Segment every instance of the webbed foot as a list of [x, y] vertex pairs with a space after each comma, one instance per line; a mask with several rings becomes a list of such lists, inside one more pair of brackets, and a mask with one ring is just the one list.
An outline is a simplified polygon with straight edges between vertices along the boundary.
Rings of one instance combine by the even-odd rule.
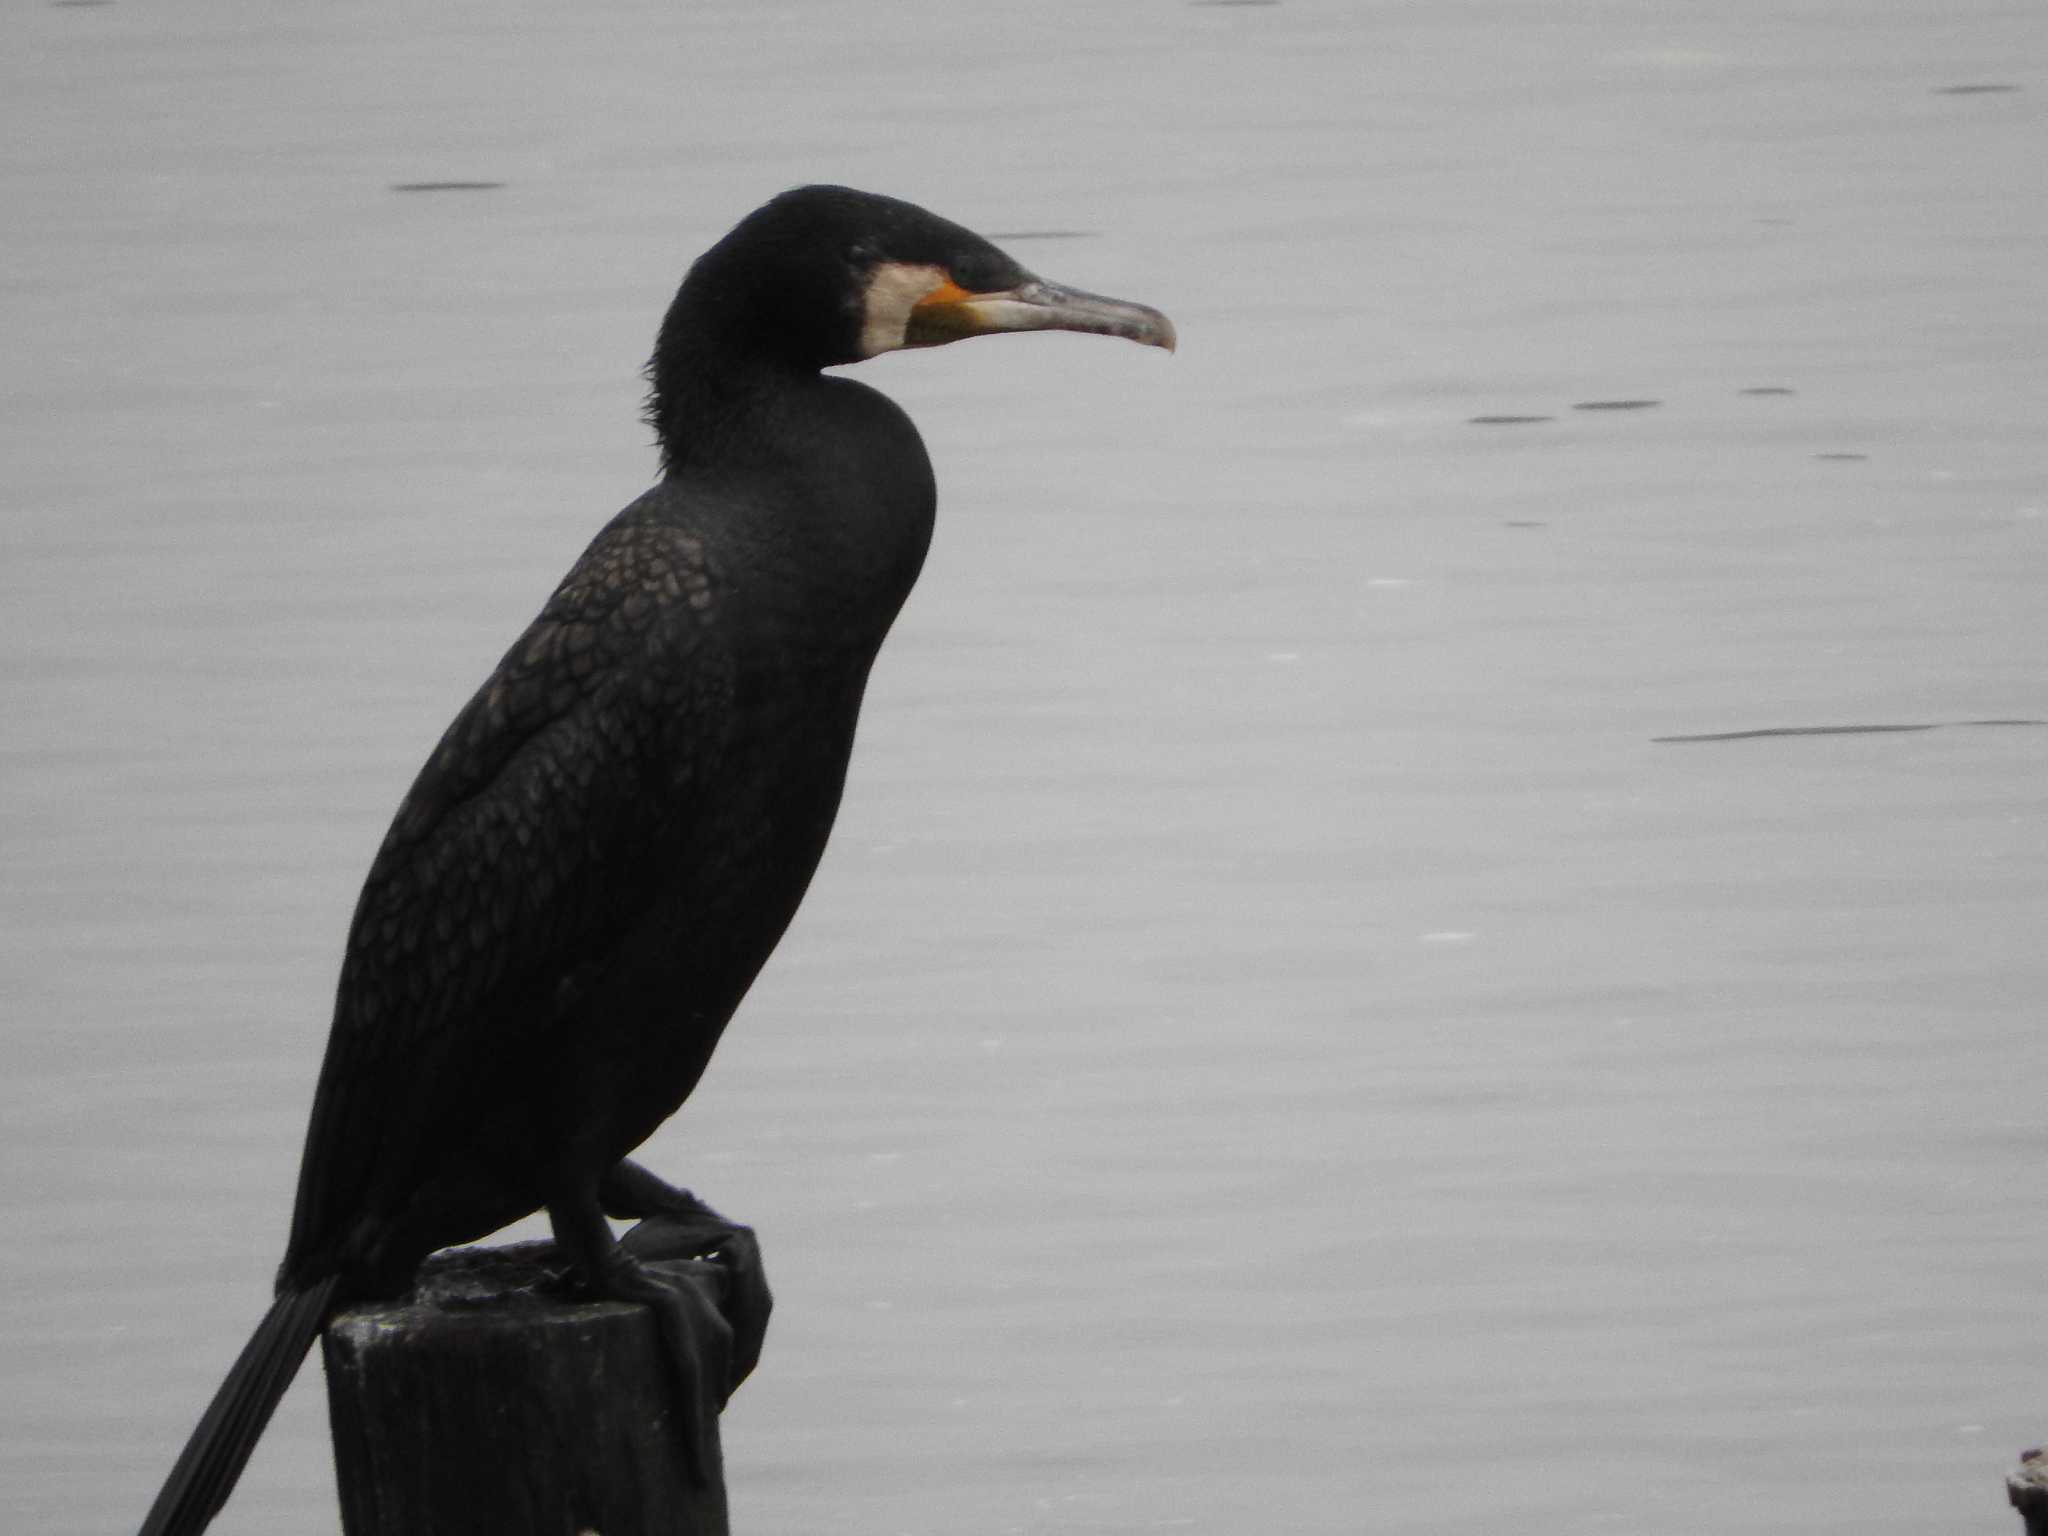
[[573, 1263], [590, 1295], [644, 1305], [652, 1312], [663, 1349], [677, 1372], [685, 1469], [697, 1486], [709, 1486], [720, 1473], [717, 1419], [735, 1379], [735, 1332], [720, 1306], [731, 1289], [729, 1272], [714, 1262], [693, 1259], [655, 1271], [644, 1259], [614, 1239], [593, 1192], [579, 1200], [562, 1200], [548, 1207], [558, 1246]]
[[752, 1228], [720, 1215], [688, 1191], [672, 1186], [635, 1162], [624, 1161], [600, 1185], [599, 1198], [606, 1214], [642, 1220], [623, 1239], [622, 1247], [641, 1260], [700, 1259], [718, 1267], [725, 1279], [718, 1302], [733, 1335], [730, 1377], [721, 1385], [720, 1406], [758, 1365], [773, 1304], [759, 1244]]
[[644, 1304], [653, 1314], [660, 1340], [676, 1371], [684, 1412], [683, 1435], [686, 1466], [693, 1483], [706, 1487], [719, 1476], [721, 1459], [717, 1429], [718, 1417], [729, 1394], [725, 1384], [733, 1378], [734, 1331], [720, 1310], [717, 1293], [724, 1288], [723, 1277], [705, 1265], [705, 1272], [659, 1273], [615, 1243], [600, 1263], [589, 1289], [609, 1299]]

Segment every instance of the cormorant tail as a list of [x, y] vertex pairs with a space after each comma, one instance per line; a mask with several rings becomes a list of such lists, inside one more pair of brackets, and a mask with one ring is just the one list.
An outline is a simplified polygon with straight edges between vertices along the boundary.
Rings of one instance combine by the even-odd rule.
[[339, 1277], [331, 1275], [308, 1286], [280, 1293], [248, 1341], [190, 1438], [143, 1523], [139, 1536], [199, 1536], [224, 1504], [265, 1427], [328, 1316]]

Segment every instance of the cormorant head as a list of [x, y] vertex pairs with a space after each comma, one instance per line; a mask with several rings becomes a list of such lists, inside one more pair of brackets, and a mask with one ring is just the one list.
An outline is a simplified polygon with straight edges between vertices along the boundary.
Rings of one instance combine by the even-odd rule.
[[1109, 335], [1172, 349], [1174, 328], [1158, 310], [1044, 283], [984, 238], [910, 203], [849, 188], [819, 185], [787, 191], [748, 216], [694, 264], [669, 315], [656, 356], [657, 387], [663, 349], [696, 350], [682, 330], [717, 331], [722, 344], [803, 369], [859, 361], [896, 348], [926, 346], [999, 331], [1062, 329]]

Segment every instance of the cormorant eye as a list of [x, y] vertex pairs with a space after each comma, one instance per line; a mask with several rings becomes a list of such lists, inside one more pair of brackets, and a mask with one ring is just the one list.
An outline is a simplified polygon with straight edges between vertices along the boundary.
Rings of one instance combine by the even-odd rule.
[[1004, 259], [979, 251], [970, 251], [960, 255], [950, 264], [950, 270], [957, 284], [973, 292], [993, 292], [1010, 287], [1015, 280], [1012, 270]]

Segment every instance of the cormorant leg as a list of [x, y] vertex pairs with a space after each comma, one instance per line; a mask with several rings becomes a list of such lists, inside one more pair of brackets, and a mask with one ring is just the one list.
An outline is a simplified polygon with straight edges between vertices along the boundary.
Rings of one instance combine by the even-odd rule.
[[598, 1197], [605, 1215], [644, 1221], [625, 1237], [626, 1250], [644, 1258], [687, 1256], [703, 1258], [720, 1266], [729, 1278], [719, 1305], [733, 1332], [733, 1375], [723, 1386], [721, 1405], [758, 1364], [773, 1303], [758, 1242], [752, 1229], [719, 1214], [687, 1190], [673, 1186], [640, 1164], [624, 1159], [600, 1181]]
[[734, 1225], [720, 1217], [689, 1191], [670, 1184], [642, 1165], [628, 1159], [620, 1162], [600, 1180], [598, 1191], [600, 1205], [607, 1216], [631, 1219], [642, 1219], [658, 1216], [709, 1216], [721, 1230]]
[[701, 1486], [710, 1484], [717, 1470], [715, 1426], [732, 1368], [732, 1331], [709, 1292], [712, 1286], [687, 1275], [674, 1280], [655, 1275], [614, 1239], [593, 1189], [549, 1203], [548, 1212], [557, 1245], [578, 1269], [588, 1290], [601, 1297], [647, 1305], [653, 1312], [663, 1343], [678, 1371], [683, 1391], [685, 1456], [689, 1474]]

